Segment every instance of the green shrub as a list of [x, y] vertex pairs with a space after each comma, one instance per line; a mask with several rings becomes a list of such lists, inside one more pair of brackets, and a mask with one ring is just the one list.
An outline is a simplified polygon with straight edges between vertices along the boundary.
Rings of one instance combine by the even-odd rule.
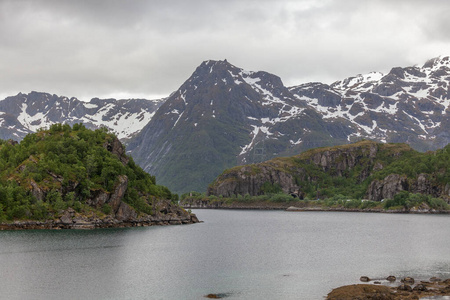
[[102, 212], [107, 215], [111, 214], [112, 210], [111, 206], [108, 204], [104, 204], [102, 207]]
[[261, 186], [260, 191], [261, 193], [266, 194], [277, 194], [282, 192], [282, 190], [281, 186], [277, 183], [272, 183], [267, 181]]

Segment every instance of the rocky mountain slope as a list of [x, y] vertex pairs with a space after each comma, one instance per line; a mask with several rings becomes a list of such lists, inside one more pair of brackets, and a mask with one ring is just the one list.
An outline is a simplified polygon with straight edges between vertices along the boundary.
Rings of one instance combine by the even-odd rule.
[[129, 145], [128, 149], [145, 170], [157, 175], [161, 182], [179, 192], [193, 190], [204, 191], [208, 183], [225, 168], [247, 163], [261, 162], [275, 157], [295, 155], [311, 148], [351, 143], [366, 138], [381, 142], [404, 142], [421, 151], [440, 148], [450, 143], [449, 118], [450, 90], [450, 63], [448, 57], [441, 57], [429, 61], [421, 67], [394, 68], [386, 75], [375, 73], [348, 78], [330, 85], [319, 83], [310, 83], [288, 88], [284, 86], [280, 78], [269, 73], [245, 71], [225, 61], [207, 61], [201, 64], [187, 81], [166, 100], [149, 123]]
[[424, 194], [443, 198], [448, 202], [450, 198], [450, 172], [448, 168], [450, 164], [450, 145], [435, 152], [419, 153], [406, 144], [386, 144], [369, 141], [362, 141], [353, 144], [313, 149], [296, 156], [279, 158], [256, 164], [235, 167], [223, 172], [208, 188], [208, 195], [231, 197], [248, 194], [252, 196], [262, 195], [268, 192], [282, 192], [294, 195], [302, 199], [307, 198], [311, 199], [332, 197], [338, 194], [357, 199], [366, 199], [377, 201], [384, 199], [391, 199], [401, 191]]
[[26, 134], [35, 132], [42, 127], [49, 128], [51, 124], [60, 123], [66, 123], [72, 125], [76, 123], [83, 123], [89, 128], [93, 129], [105, 127], [115, 134], [122, 140], [127, 140], [142, 129], [146, 125], [160, 105], [164, 102], [164, 99], [151, 101], [143, 99], [117, 100], [113, 99], [101, 99], [95, 98], [88, 102], [83, 102], [74, 97], [70, 98], [44, 93], [32, 92], [28, 94], [19, 93], [19, 95], [8, 97], [0, 102], [0, 138], [5, 140], [10, 139], [20, 141]]

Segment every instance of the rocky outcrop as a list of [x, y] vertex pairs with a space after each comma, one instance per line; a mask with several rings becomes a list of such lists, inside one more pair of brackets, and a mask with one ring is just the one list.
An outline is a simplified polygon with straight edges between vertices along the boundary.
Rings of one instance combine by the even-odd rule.
[[125, 202], [120, 202], [120, 204], [116, 212], [115, 213], [115, 218], [120, 221], [129, 220], [135, 219], [137, 216], [137, 214], [135, 210]]
[[110, 196], [109, 200], [105, 202], [110, 205], [113, 211], [113, 212], [117, 212], [121, 204], [123, 196], [124, 196], [128, 186], [128, 177], [125, 175], [119, 175], [118, 178], [118, 182], [115, 187], [113, 192]]
[[[122, 221], [129, 217], [135, 217], [136, 213], [132, 208], [122, 201], [128, 186], [128, 177], [125, 175], [118, 175], [118, 181], [116, 184], [112, 193], [102, 190], [97, 191], [96, 195], [93, 198], [85, 200], [87, 204], [94, 207], [98, 209], [102, 208], [106, 204], [111, 207], [112, 213], [115, 217], [119, 216], [120, 220]], [[130, 210], [134, 211], [133, 214]]]
[[406, 176], [401, 176], [397, 174], [388, 175], [383, 181], [377, 180], [373, 181], [370, 185], [367, 194], [369, 200], [376, 201], [380, 201], [384, 199], [391, 199], [400, 191], [408, 190], [408, 181]]
[[[364, 146], [348, 146], [324, 151], [320, 151], [313, 154], [310, 159], [316, 165], [321, 167], [323, 171], [328, 172], [332, 170], [337, 176], [345, 176], [345, 173], [362, 164], [362, 159], [366, 159], [370, 160], [364, 164], [372, 163], [378, 151], [378, 145], [375, 143], [371, 143]], [[362, 172], [360, 179], [362, 181], [369, 176], [369, 172]]]
[[431, 195], [435, 197], [443, 196], [443, 191], [441, 187], [433, 183], [430, 179], [430, 174], [423, 174], [418, 175], [416, 179], [409, 179], [405, 176], [401, 176], [397, 174], [391, 174], [386, 177], [382, 180], [376, 180], [372, 181], [368, 188], [367, 195], [367, 199], [374, 201], [380, 201], [384, 199], [392, 199], [395, 195], [401, 191], [408, 191], [414, 193], [426, 194]]
[[244, 166], [232, 173], [223, 176], [219, 184], [208, 190], [208, 193], [212, 195], [222, 195], [226, 197], [230, 197], [233, 195], [259, 195], [263, 194], [262, 186], [268, 182], [271, 186], [275, 184], [280, 186], [284, 193], [293, 193], [298, 194], [299, 190], [299, 186], [295, 182], [293, 175], [270, 166], [262, 166], [256, 170], [251, 166]]
[[123, 145], [116, 136], [111, 140], [107, 141], [103, 146], [120, 160], [122, 164], [126, 165], [129, 161], [129, 157], [126, 154], [126, 153], [125, 149]]

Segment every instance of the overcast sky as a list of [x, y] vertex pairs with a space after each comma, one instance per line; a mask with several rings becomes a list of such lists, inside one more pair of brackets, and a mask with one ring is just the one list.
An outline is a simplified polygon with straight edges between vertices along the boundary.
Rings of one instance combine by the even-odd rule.
[[210, 59], [219, 60], [226, 59], [235, 66], [252, 71], [266, 71], [280, 76], [286, 87], [312, 81], [329, 83], [354, 75], [374, 71], [387, 72], [394, 66], [412, 66], [441, 55], [450, 55], [450, 1], [446, 0], [271, 0], [147, 0], [0, 0], [0, 99], [20, 92], [27, 93], [33, 90], [87, 100], [96, 97], [130, 98], [141, 97], [152, 99], [167, 96], [182, 84], [202, 61]]

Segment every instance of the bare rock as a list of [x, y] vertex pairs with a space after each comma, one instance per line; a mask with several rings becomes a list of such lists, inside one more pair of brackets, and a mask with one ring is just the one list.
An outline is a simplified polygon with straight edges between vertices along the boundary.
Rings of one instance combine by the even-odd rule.
[[418, 284], [412, 289], [415, 291], [426, 291], [428, 290], [424, 284]]
[[326, 299], [329, 300], [352, 300], [356, 299], [367, 300], [390, 300], [394, 299], [393, 295], [391, 291], [388, 287], [384, 286], [367, 284], [359, 284], [353, 285], [340, 287], [335, 289], [329, 293]]
[[408, 292], [412, 291], [412, 287], [410, 285], [406, 284], [401, 284], [403, 285], [400, 285], [397, 289], [401, 291], [408, 291]]
[[385, 279], [390, 282], [395, 282], [396, 281], [396, 277], [392, 275], [389, 276]]
[[129, 220], [135, 219], [137, 217], [137, 213], [136, 212], [132, 207], [127, 204], [123, 202], [121, 202], [115, 216], [116, 219], [120, 221]]
[[40, 188], [37, 183], [33, 180], [32, 179], [30, 183], [31, 185], [31, 192], [34, 197], [39, 201], [42, 201], [44, 199], [45, 195], [44, 191], [41, 189]]
[[73, 223], [72, 217], [70, 212], [69, 211], [65, 211], [63, 215], [60, 218], [62, 224], [68, 225]]
[[192, 223], [198, 223], [200, 222], [196, 215], [192, 213], [190, 215], [190, 219]]
[[117, 157], [122, 163], [124, 165], [128, 164], [129, 160], [130, 159], [126, 156], [126, 152], [124, 147], [117, 137], [114, 137], [112, 140], [108, 141], [103, 145], [106, 149]]
[[405, 284], [410, 284], [410, 285], [414, 284], [415, 281], [414, 278], [410, 277], [406, 277], [402, 279], [401, 282]]
[[443, 280], [440, 278], [436, 277], [432, 277], [431, 279], [430, 277], [430, 282], [440, 282]]
[[111, 207], [114, 213], [116, 213], [119, 208], [122, 199], [127, 189], [128, 185], [128, 177], [125, 175], [119, 175], [118, 177], [118, 181], [119, 181], [116, 185], [113, 192], [107, 202]]
[[110, 194], [102, 190], [98, 191], [97, 191], [96, 195], [91, 199], [87, 199], [86, 203], [91, 206], [98, 208], [102, 207], [109, 199], [110, 198]]
[[374, 201], [380, 201], [383, 199], [391, 199], [399, 192], [404, 190], [408, 190], [408, 182], [406, 176], [401, 176], [397, 174], [389, 174], [383, 181], [377, 180], [372, 181], [368, 189], [368, 199]]

